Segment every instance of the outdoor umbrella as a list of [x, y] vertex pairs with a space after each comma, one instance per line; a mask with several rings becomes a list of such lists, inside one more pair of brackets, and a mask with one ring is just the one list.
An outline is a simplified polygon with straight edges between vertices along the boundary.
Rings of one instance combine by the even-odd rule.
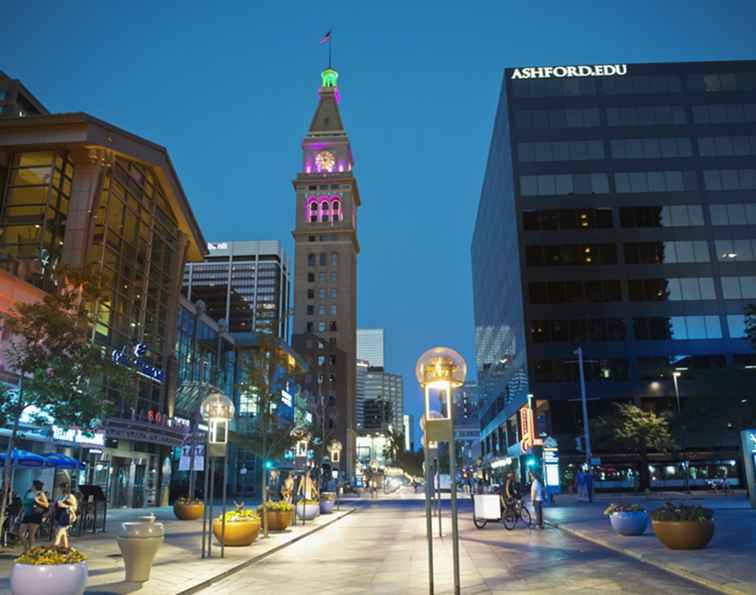
[[[39, 468], [47, 466], [45, 457], [23, 450], [14, 448], [11, 455], [11, 461], [14, 466], [21, 468]], [[0, 453], [0, 466], [4, 466], [6, 463], [7, 453]]]
[[54, 467], [57, 469], [84, 469], [85, 465], [76, 459], [60, 453], [50, 453], [45, 455], [46, 462], [46, 466], [50, 467]]

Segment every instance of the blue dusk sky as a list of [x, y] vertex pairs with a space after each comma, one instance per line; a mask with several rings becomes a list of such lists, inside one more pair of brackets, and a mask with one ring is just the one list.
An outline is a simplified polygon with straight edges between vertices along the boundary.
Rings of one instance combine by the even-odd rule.
[[52, 112], [84, 111], [167, 147], [207, 240], [280, 239], [293, 256], [294, 195], [291, 183], [301, 165], [300, 145], [316, 105], [320, 74], [328, 55], [318, 40], [329, 28], [334, 30], [334, 65], [340, 73], [342, 115], [352, 144], [363, 204], [359, 214], [358, 326], [386, 329], [386, 368], [404, 375], [406, 408], [418, 418], [422, 401], [414, 377], [414, 361], [426, 348], [443, 343], [463, 353], [475, 375], [470, 244], [503, 69], [509, 66], [741, 59], [756, 58], [756, 3], [751, 0], [578, 1], [420, 2], [300, 2], [296, 1], [178, 2], [57, 2], [5, 0], [0, 28], [0, 70], [22, 80]]

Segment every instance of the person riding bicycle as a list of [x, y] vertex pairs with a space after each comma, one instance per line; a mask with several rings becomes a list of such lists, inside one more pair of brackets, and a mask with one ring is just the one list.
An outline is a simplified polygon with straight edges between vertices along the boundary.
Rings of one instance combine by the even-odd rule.
[[513, 502], [521, 500], [522, 496], [519, 484], [516, 480], [514, 472], [510, 471], [507, 476], [504, 484], [502, 497], [506, 505], [511, 505]]

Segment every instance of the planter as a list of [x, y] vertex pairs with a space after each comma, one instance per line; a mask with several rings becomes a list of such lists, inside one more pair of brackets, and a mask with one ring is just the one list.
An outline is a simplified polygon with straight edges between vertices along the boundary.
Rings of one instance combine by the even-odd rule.
[[309, 502], [305, 504], [300, 502], [296, 506], [296, 513], [298, 518], [304, 520], [312, 520], [319, 515], [320, 511], [320, 506], [318, 502]]
[[648, 525], [648, 513], [644, 511], [636, 512], [616, 512], [610, 515], [610, 522], [612, 527], [615, 532], [621, 535], [642, 535], [645, 531]]
[[714, 522], [710, 520], [702, 521], [652, 521], [652, 525], [657, 538], [666, 546], [671, 549], [700, 549], [705, 547], [709, 543], [713, 536], [714, 532]]
[[[239, 521], [227, 521], [225, 525], [225, 546], [247, 546], [252, 544], [257, 538], [260, 528], [260, 521], [256, 519]], [[213, 520], [213, 534], [220, 544], [222, 531], [222, 524], [220, 519]]]
[[122, 527], [116, 539], [124, 560], [126, 582], [145, 582], [149, 580], [152, 566], [156, 554], [164, 540], [165, 531], [162, 523], [156, 523], [154, 515], [140, 516], [138, 521], [122, 523]]
[[320, 502], [320, 513], [324, 514], [328, 514], [332, 513], [335, 506], [336, 500], [336, 492], [322, 492]]
[[173, 504], [173, 510], [175, 515], [178, 520], [195, 520], [201, 518], [204, 512], [204, 502], [188, 503], [180, 503], [178, 502]]
[[292, 511], [266, 511], [268, 527], [269, 531], [284, 531], [291, 523], [293, 519]]
[[10, 587], [12, 595], [80, 595], [84, 592], [88, 575], [88, 569], [86, 561], [73, 564], [45, 565], [35, 565], [14, 563], [10, 576]]

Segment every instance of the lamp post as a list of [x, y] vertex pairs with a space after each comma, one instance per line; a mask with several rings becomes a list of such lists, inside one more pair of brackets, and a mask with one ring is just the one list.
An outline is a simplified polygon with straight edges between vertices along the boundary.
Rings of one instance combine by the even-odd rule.
[[[290, 435], [295, 441], [295, 463], [304, 457], [304, 471], [301, 477], [293, 498], [296, 512], [298, 501], [298, 497], [301, 489], [303, 499], [309, 499], [310, 495], [308, 491], [311, 486], [307, 486], [307, 478], [309, 470], [309, 460], [308, 455], [309, 447], [309, 443], [312, 437], [311, 433], [305, 427], [295, 427], [291, 430]], [[302, 524], [305, 524], [305, 516], [304, 512], [305, 508], [303, 504]], [[296, 526], [296, 514], [295, 512], [294, 523]]]
[[[672, 372], [673, 383], [676, 400], [676, 407], [678, 416], [681, 416], [681, 407], [678, 380], [681, 376], [682, 372], [676, 370]], [[686, 473], [686, 492], [690, 493], [690, 486], [689, 482], [690, 472], [690, 466], [689, 461], [686, 456], [684, 461]], [[681, 424], [682, 436], [682, 446], [684, 449], [686, 445], [687, 429], [685, 423]]]
[[[424, 444], [426, 452], [426, 474], [430, 468], [429, 442], [444, 442], [449, 443], [449, 459], [451, 486], [451, 513], [454, 589], [455, 595], [460, 594], [459, 545], [456, 488], [456, 451], [454, 442], [452, 389], [461, 386], [464, 382], [467, 370], [465, 360], [455, 351], [445, 347], [435, 347], [423, 353], [418, 360], [416, 366], [416, 377], [424, 392]], [[433, 594], [432, 537], [432, 527], [430, 501], [432, 487], [426, 478], [426, 516], [429, 545], [429, 592]], [[436, 398], [440, 401], [440, 409], [434, 408]]]
[[[234, 416], [235, 410], [233, 403], [229, 397], [219, 392], [213, 392], [202, 401], [200, 408], [201, 415], [208, 425], [206, 452], [206, 459], [208, 463], [205, 469], [205, 494], [207, 494], [209, 485], [209, 496], [203, 517], [202, 557], [212, 557], [212, 535], [215, 459], [220, 457], [223, 466], [222, 487], [221, 548], [221, 559], [225, 553], [225, 523], [227, 488], [227, 458], [229, 423]], [[206, 535], [207, 530], [207, 547], [205, 551]]]
[[587, 491], [588, 501], [592, 503], [592, 453], [590, 437], [585, 379], [583, 352], [582, 347], [578, 347], [574, 352], [578, 356], [579, 378], [580, 384], [583, 424], [585, 444], [586, 461], [588, 476], [588, 482]]

